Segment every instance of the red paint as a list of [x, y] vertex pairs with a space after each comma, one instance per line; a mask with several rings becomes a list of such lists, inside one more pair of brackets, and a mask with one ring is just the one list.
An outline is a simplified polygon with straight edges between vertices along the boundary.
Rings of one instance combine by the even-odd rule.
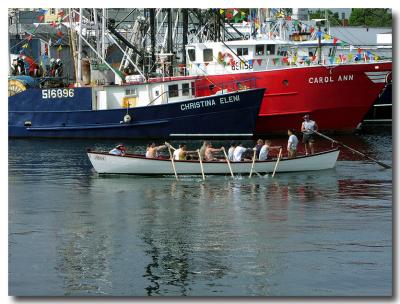
[[[196, 82], [196, 95], [203, 96], [214, 94], [218, 89], [210, 90], [205, 87], [211, 83], [218, 84], [249, 79], [256, 79], [256, 86], [267, 88], [260, 110], [256, 126], [256, 134], [285, 133], [288, 128], [294, 128], [299, 131], [303, 120], [302, 116], [306, 113], [310, 113], [313, 120], [317, 121], [320, 130], [353, 131], [361, 121], [385, 86], [385, 82], [373, 83], [364, 72], [392, 72], [392, 62], [382, 63], [350, 64], [331, 67], [321, 66], [304, 67], [244, 73], [217, 75], [209, 75]], [[338, 76], [352, 75], [352, 80], [338, 81]], [[323, 83], [313, 83], [320, 80], [321, 78]]]

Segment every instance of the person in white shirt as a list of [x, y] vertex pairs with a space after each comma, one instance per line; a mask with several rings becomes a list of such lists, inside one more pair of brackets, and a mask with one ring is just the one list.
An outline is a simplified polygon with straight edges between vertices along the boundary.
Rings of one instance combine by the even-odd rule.
[[233, 154], [236, 147], [236, 143], [234, 142], [232, 142], [230, 147], [228, 151], [228, 157], [229, 161], [233, 161]]
[[271, 141], [269, 140], [265, 140], [264, 143], [265, 144], [261, 147], [259, 155], [258, 160], [263, 161], [267, 160], [268, 158], [269, 151], [272, 149], [279, 149], [283, 147], [279, 146], [271, 146]]
[[288, 154], [288, 158], [292, 158], [296, 157], [297, 151], [298, 139], [296, 135], [293, 133], [295, 133], [294, 129], [289, 129], [288, 132], [289, 137], [288, 142], [287, 148]]
[[307, 114], [303, 116], [304, 120], [301, 127], [301, 132], [303, 132], [303, 137], [302, 142], [305, 146], [305, 151], [307, 156], [308, 155], [308, 151], [307, 146], [309, 146], [311, 154], [314, 154], [314, 131], [318, 131], [318, 126], [316, 122], [310, 119], [310, 116]]
[[122, 144], [117, 145], [116, 147], [109, 151], [109, 154], [121, 156], [124, 156], [125, 155], [125, 151], [126, 149], [124, 145]]
[[240, 162], [242, 159], [242, 154], [248, 149], [243, 147], [241, 143], [240, 142], [234, 150], [233, 153], [233, 161], [238, 162]]

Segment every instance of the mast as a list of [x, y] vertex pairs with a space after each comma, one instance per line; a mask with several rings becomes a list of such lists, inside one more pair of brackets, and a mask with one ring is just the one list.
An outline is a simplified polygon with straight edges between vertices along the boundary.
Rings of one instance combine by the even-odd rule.
[[79, 10], [79, 28], [78, 47], [78, 54], [77, 71], [77, 82], [81, 84], [82, 78], [82, 35], [83, 17], [83, 10], [81, 7]]
[[[170, 8], [168, 9], [167, 10], [167, 22], [168, 26], [167, 31], [167, 53], [172, 54], [172, 9]], [[169, 71], [169, 76], [172, 76], [172, 56], [169, 55], [170, 60]]]
[[185, 46], [187, 45], [188, 41], [188, 24], [189, 20], [188, 15], [188, 9], [182, 9], [183, 25], [182, 41], [183, 45], [183, 62], [185, 65], [186, 67], [187, 60], [186, 55], [186, 51]]
[[[321, 64], [321, 55], [322, 51], [321, 42], [321, 36], [323, 35], [319, 35], [318, 38], [318, 64]], [[318, 31], [321, 32], [321, 27], [320, 28], [319, 26]]]
[[156, 60], [155, 55], [155, 43], [156, 45], [155, 36], [155, 10], [156, 9], [152, 8], [150, 10], [150, 29], [151, 47], [151, 68], [149, 71], [150, 74], [154, 69]]

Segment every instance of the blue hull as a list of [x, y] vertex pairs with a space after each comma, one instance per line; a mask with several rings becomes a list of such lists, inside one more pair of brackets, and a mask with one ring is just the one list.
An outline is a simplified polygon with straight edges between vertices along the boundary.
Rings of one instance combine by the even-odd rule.
[[[42, 99], [42, 89], [29, 89], [13, 96], [9, 97], [9, 137], [16, 137], [85, 138], [157, 138], [182, 137], [251, 136], [255, 129], [255, 124], [265, 89], [257, 89], [207, 97], [166, 104], [126, 109], [92, 110], [92, 93], [91, 88], [75, 88], [72, 96]], [[131, 116], [131, 120], [128, 124], [122, 121], [127, 113]], [[68, 91], [64, 92], [68, 95]]]

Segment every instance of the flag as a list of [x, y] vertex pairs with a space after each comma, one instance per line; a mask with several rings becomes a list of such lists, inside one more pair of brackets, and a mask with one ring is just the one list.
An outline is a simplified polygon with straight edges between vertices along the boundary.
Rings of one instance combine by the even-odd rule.
[[24, 48], [28, 48], [30, 46], [28, 45], [30, 44], [26, 43], [21, 47]]
[[234, 9], [233, 10], [233, 16], [236, 16], [238, 14], [238, 10]]
[[333, 39], [333, 44], [336, 44], [338, 40], [335, 36]]
[[353, 58], [353, 55], [352, 54], [348, 54], [348, 59], [350, 62]]
[[221, 15], [225, 12], [224, 11], [223, 9], [219, 9], [221, 10], [219, 11]]
[[310, 33], [313, 33], [314, 31], [314, 27], [310, 27]]
[[330, 35], [325, 33], [324, 36], [325, 41], [326, 40], [329, 40], [330, 39]]
[[361, 48], [358, 48], [357, 52], [360, 53], [362, 52]]
[[319, 30], [317, 33], [317, 37], [320, 38], [322, 35], [322, 31]]
[[59, 52], [62, 50], [62, 46], [60, 44], [57, 49], [58, 53]]
[[354, 47], [353, 45], [350, 45], [349, 50], [351, 53], [353, 51]]
[[262, 62], [262, 59], [258, 59], [256, 60], [259, 66], [261, 66]]
[[57, 31], [56, 35], [59, 37], [62, 37], [63, 34], [62, 31]]
[[61, 44], [62, 42], [62, 38], [59, 38], [56, 42], [55, 44]]
[[56, 27], [56, 22], [54, 21], [52, 21], [50, 25], [54, 28]]
[[38, 18], [39, 22], [42, 22], [44, 18], [44, 15], [40, 15]]

